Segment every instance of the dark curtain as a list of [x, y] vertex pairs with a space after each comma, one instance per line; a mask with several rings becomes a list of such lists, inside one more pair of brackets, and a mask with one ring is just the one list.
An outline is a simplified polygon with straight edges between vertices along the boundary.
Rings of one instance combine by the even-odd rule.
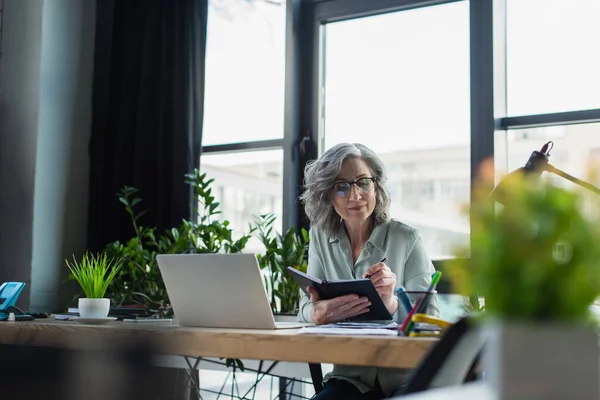
[[203, 109], [204, 69], [207, 17], [207, 0], [97, 0], [97, 8], [92, 132], [90, 143], [90, 175], [88, 241], [88, 250], [99, 251], [114, 240], [125, 240], [135, 235], [131, 222], [115, 193], [125, 185], [135, 187], [143, 201], [139, 206], [148, 213], [139, 222], [145, 227], [157, 226], [160, 230], [178, 225], [182, 218], [193, 218], [192, 188], [184, 182], [184, 175], [199, 166]]

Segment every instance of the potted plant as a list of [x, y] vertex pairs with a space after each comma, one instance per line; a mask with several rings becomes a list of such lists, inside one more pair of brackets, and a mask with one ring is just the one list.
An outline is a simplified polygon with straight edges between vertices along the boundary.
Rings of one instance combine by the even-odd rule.
[[96, 255], [86, 252], [79, 262], [73, 257], [73, 262], [65, 261], [71, 273], [72, 278], [76, 280], [79, 284], [86, 297], [80, 297], [78, 300], [78, 307], [80, 316], [84, 318], [103, 318], [107, 317], [110, 309], [110, 299], [104, 297], [111, 282], [121, 268], [122, 261], [119, 259], [108, 259], [106, 253], [100, 253]]
[[467, 295], [477, 294], [482, 296], [485, 304], [485, 312], [480, 314], [481, 331], [486, 337], [487, 341], [483, 364], [487, 380], [498, 394], [498, 399], [520, 398], [535, 399], [558, 398], [599, 398], [599, 377], [597, 322], [591, 316], [591, 306], [600, 293], [600, 214], [597, 208], [597, 198], [590, 199], [588, 192], [561, 189], [549, 181], [514, 175], [504, 188], [501, 207], [490, 200], [489, 190], [495, 180], [491, 173], [482, 175], [474, 185], [471, 207], [471, 248], [456, 250], [457, 259], [449, 261], [447, 273], [455, 288]]

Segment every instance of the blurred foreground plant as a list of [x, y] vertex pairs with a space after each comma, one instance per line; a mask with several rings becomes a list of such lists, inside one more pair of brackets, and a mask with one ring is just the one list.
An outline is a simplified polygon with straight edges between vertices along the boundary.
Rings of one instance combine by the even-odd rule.
[[501, 206], [494, 202], [488, 193], [494, 182], [493, 171], [484, 169], [474, 185], [474, 196], [471, 205], [471, 249], [457, 249], [455, 254], [459, 258], [449, 261], [450, 271], [449, 276], [455, 288], [465, 295], [480, 295], [484, 297], [486, 314], [508, 320], [569, 321], [586, 321], [589, 315], [589, 307], [600, 293], [600, 214], [596, 203], [591, 209], [587, 203], [590, 194], [581, 190], [565, 190], [554, 185], [549, 181], [521, 175], [511, 176], [500, 195]]

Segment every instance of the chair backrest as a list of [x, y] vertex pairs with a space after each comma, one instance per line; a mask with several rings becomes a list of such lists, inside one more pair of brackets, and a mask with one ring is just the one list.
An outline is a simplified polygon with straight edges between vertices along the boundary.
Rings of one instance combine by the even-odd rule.
[[469, 317], [462, 317], [445, 332], [438, 342], [421, 361], [416, 369], [412, 371], [405, 385], [396, 392], [394, 396], [418, 392], [433, 388], [461, 384], [469, 380], [472, 375], [477, 364], [484, 345], [484, 338], [473, 327], [473, 320]]
[[[446, 331], [440, 339], [423, 358], [419, 364], [410, 374], [406, 382], [393, 393], [390, 398], [418, 392], [437, 387], [457, 385], [474, 379], [474, 372], [478, 364], [485, 343], [482, 335], [473, 328], [474, 323], [470, 317], [461, 317]], [[315, 393], [319, 393], [322, 389], [322, 382], [323, 376], [320, 364], [309, 364], [312, 379]]]
[[318, 394], [323, 388], [323, 376], [322, 367], [320, 363], [309, 363], [309, 369], [312, 381], [315, 394]]

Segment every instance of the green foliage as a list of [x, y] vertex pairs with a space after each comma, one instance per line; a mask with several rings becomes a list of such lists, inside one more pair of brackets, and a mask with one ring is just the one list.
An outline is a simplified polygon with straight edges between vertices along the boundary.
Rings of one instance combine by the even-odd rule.
[[124, 260], [124, 265], [109, 287], [109, 294], [117, 306], [132, 305], [145, 305], [151, 309], [162, 310], [164, 314], [170, 314], [171, 310], [167, 293], [156, 260], [157, 254], [202, 253], [215, 253], [220, 252], [235, 253], [243, 251], [254, 230], [236, 240], [228, 221], [220, 221], [214, 217], [220, 213], [210, 186], [214, 179], [208, 179], [196, 169], [193, 173], [187, 174], [185, 182], [194, 188], [198, 206], [198, 221], [182, 220], [179, 226], [160, 232], [156, 228], [140, 225], [141, 218], [146, 212], [136, 210], [142, 201], [137, 195], [137, 189], [125, 186], [118, 193], [118, 199], [125, 206], [125, 210], [130, 216], [136, 235], [124, 243], [117, 241], [109, 244], [106, 249], [107, 254]]
[[74, 257], [72, 262], [65, 260], [66, 264], [70, 271], [70, 278], [76, 280], [85, 294], [87, 298], [103, 298], [109, 285], [122, 266], [122, 260], [118, 259], [108, 259], [106, 252], [95, 255], [88, 252], [87, 251], [79, 262]]
[[300, 294], [299, 288], [292, 276], [286, 269], [289, 266], [306, 273], [307, 268], [306, 253], [308, 247], [309, 237], [308, 232], [304, 229], [298, 234], [293, 226], [283, 235], [273, 231], [273, 224], [276, 218], [274, 214], [270, 213], [261, 215], [255, 218], [258, 237], [265, 247], [265, 254], [257, 256], [261, 268], [264, 272], [265, 285], [271, 297], [270, 302], [273, 312], [290, 313], [297, 313], [299, 308]]
[[597, 208], [586, 209], [587, 193], [558, 188], [547, 181], [537, 182], [531, 178], [520, 176], [513, 176], [503, 182], [502, 206], [498, 207], [491, 201], [488, 189], [494, 176], [481, 177], [474, 187], [474, 199], [471, 205], [471, 257], [466, 249], [457, 250], [457, 259], [449, 262], [449, 276], [456, 288], [464, 294], [471, 295], [478, 294], [485, 298], [485, 313], [503, 319], [557, 321], [584, 321], [588, 319], [589, 307], [600, 293], [600, 222]]

